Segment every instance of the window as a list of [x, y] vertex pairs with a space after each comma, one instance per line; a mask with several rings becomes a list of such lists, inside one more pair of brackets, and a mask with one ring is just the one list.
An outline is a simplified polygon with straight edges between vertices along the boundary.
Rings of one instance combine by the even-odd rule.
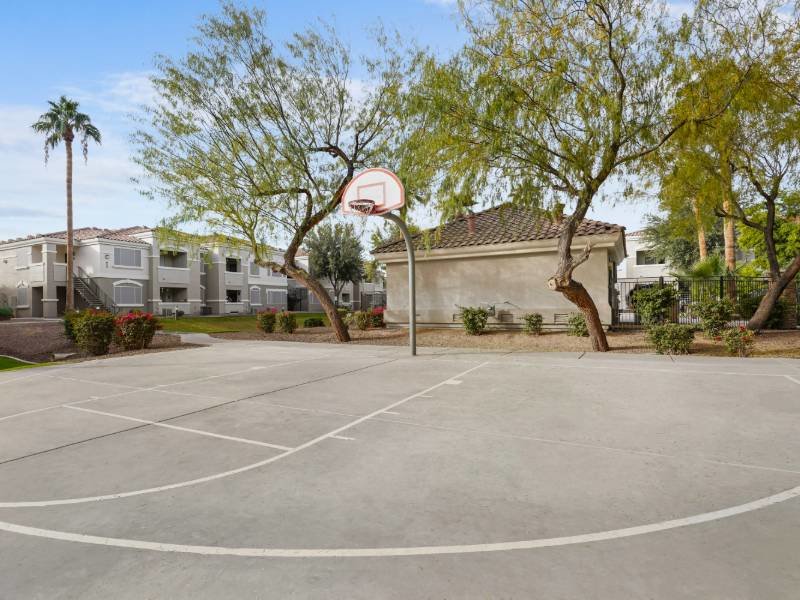
[[226, 290], [226, 299], [228, 303], [239, 303], [241, 300], [241, 290], [228, 289], [230, 290]]
[[268, 290], [267, 295], [269, 305], [281, 306], [286, 304], [287, 300], [287, 292], [282, 290]]
[[659, 265], [664, 264], [664, 260], [651, 251], [641, 250], [636, 252], [636, 265]]
[[199, 257], [200, 263], [200, 273], [202, 274], [206, 274], [207, 272], [207, 265], [209, 258], [207, 253], [203, 252], [201, 252]]
[[351, 299], [350, 294], [348, 293], [343, 293], [342, 296], [342, 302], [347, 303], [349, 303]]
[[118, 248], [114, 248], [114, 266], [119, 267], [135, 267], [139, 268], [142, 266], [141, 261], [141, 250], [126, 248]]
[[201, 304], [202, 306], [206, 306], [207, 300], [207, 294], [206, 287], [201, 285], [200, 288], [200, 294]]
[[227, 257], [226, 260], [226, 272], [240, 272], [239, 265], [240, 261], [236, 258]]
[[17, 287], [17, 306], [20, 307], [29, 306], [28, 297], [28, 287]]
[[114, 303], [120, 306], [142, 306], [142, 286], [132, 282], [123, 282], [114, 284]]
[[250, 305], [261, 305], [261, 289], [257, 287], [250, 288]]
[[258, 277], [260, 272], [259, 265], [255, 263], [251, 263], [250, 266], [250, 275], [254, 277]]

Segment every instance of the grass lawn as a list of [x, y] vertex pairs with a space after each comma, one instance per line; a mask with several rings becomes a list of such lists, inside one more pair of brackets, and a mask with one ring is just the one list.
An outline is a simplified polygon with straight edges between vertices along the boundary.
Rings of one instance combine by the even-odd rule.
[[[226, 316], [185, 316], [178, 319], [161, 319], [164, 332], [198, 333], [226, 333], [257, 330], [255, 315], [230, 315]], [[299, 327], [303, 327], [305, 319], [312, 317], [322, 318], [327, 326], [328, 320], [324, 313], [294, 312]]]
[[12, 369], [27, 368], [39, 366], [35, 364], [31, 364], [11, 358], [3, 356], [0, 356], [0, 370], [7, 370]]

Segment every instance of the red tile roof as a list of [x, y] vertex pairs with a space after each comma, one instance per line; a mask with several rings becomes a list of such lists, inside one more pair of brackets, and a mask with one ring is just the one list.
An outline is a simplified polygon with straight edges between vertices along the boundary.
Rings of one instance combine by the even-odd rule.
[[[474, 214], [474, 233], [470, 233], [467, 216], [460, 217], [440, 227], [421, 232], [412, 236], [415, 249], [419, 250], [466, 247], [499, 244], [558, 238], [564, 225], [523, 207], [507, 203]], [[624, 226], [592, 220], [584, 219], [578, 226], [575, 236], [601, 235], [624, 232]], [[397, 238], [375, 247], [372, 252], [376, 254], [400, 252], [406, 248], [402, 238]]]
[[[146, 245], [150, 244], [132, 235], [134, 233], [140, 233], [150, 231], [150, 228], [138, 226], [120, 229], [110, 229], [90, 227], [73, 229], [73, 239], [76, 241], [82, 241], [97, 238]], [[0, 241], [1, 244], [41, 238], [66, 239], [66, 231], [61, 231], [44, 234], [36, 234], [21, 238]]]

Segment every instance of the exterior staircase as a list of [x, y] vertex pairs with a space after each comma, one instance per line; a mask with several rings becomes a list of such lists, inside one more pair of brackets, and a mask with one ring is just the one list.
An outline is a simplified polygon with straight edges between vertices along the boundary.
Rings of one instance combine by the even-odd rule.
[[73, 284], [75, 292], [88, 306], [94, 309], [107, 311], [113, 314], [117, 314], [118, 310], [116, 305], [113, 301], [81, 267], [77, 267], [73, 277]]

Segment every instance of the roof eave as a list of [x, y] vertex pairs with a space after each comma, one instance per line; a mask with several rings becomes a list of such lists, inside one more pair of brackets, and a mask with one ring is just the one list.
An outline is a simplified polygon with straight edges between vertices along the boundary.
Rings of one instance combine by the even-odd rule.
[[[417, 261], [496, 256], [527, 254], [555, 251], [557, 247], [558, 238], [549, 238], [542, 240], [534, 240], [496, 244], [488, 244], [450, 248], [437, 248], [429, 250], [416, 250], [415, 257]], [[622, 230], [615, 232], [585, 236], [576, 236], [573, 240], [572, 247], [577, 250], [584, 248], [587, 242], [591, 242], [592, 247], [603, 248], [618, 248], [620, 244], [624, 244], [624, 236]], [[404, 250], [397, 252], [383, 252], [373, 253], [372, 256], [380, 262], [389, 263], [407, 262], [407, 254]]]

